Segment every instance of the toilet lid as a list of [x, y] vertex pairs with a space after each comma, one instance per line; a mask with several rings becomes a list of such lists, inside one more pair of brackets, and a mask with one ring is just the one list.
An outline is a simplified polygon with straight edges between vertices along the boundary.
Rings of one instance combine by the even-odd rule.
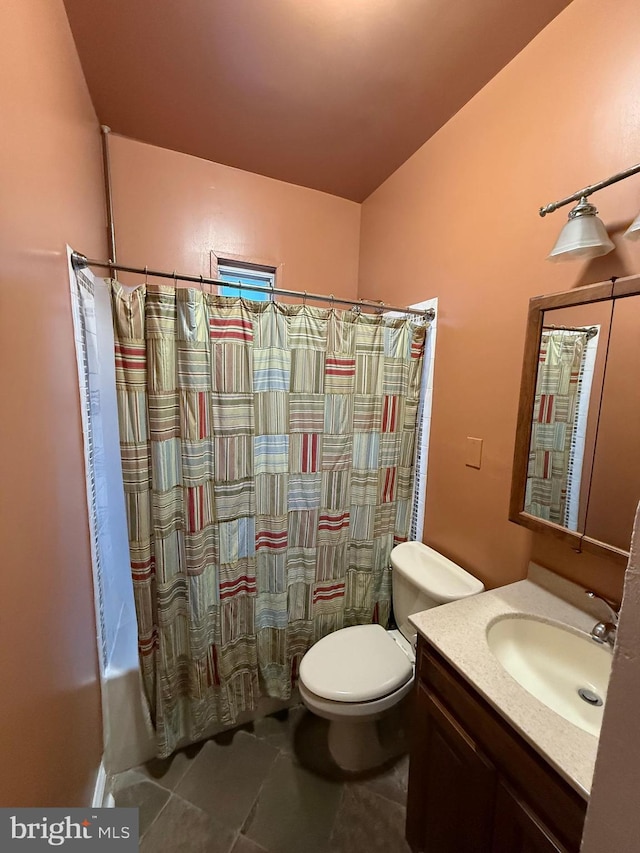
[[362, 625], [342, 629], [326, 636], [317, 643], [304, 655], [300, 667], [300, 677], [303, 683], [310, 691], [323, 698], [335, 701], [356, 702], [371, 700], [386, 696], [407, 682], [413, 675], [413, 665], [400, 647], [380, 625]]

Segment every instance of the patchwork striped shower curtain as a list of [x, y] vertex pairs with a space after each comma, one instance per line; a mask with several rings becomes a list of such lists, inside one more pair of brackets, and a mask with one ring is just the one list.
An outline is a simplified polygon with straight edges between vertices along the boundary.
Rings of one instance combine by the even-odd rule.
[[581, 377], [588, 338], [587, 333], [562, 330], [542, 332], [539, 354], [524, 509], [528, 513], [563, 526], [567, 526], [568, 486], [572, 472], [572, 447], [576, 426]]
[[112, 281], [120, 438], [143, 683], [157, 734], [159, 756], [169, 755], [178, 744], [199, 739], [210, 723], [233, 724], [240, 712], [253, 708], [261, 695], [287, 699], [296, 680], [300, 658], [314, 641], [342, 626], [387, 620], [390, 606], [389, 555], [393, 544], [406, 538], [410, 519], [415, 430], [426, 327], [404, 318], [389, 319], [303, 306], [253, 302], [209, 295], [194, 289], [140, 287], [130, 293]]

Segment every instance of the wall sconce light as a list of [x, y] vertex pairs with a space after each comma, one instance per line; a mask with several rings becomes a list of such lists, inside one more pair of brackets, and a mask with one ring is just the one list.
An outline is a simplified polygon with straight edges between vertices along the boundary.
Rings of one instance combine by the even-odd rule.
[[568, 221], [564, 226], [553, 248], [548, 256], [548, 260], [559, 261], [596, 257], [606, 254], [615, 248], [607, 233], [605, 226], [598, 217], [596, 207], [588, 202], [586, 198], [582, 197], [577, 205], [569, 211]]
[[[639, 172], [640, 172], [640, 163], [605, 180], [582, 189], [570, 196], [540, 208], [539, 213], [542, 217], [573, 201], [579, 201], [570, 211], [568, 219], [547, 259], [553, 261], [562, 261], [591, 258], [604, 255], [616, 248], [607, 233], [605, 226], [598, 217], [596, 207], [587, 201], [588, 196], [597, 191]], [[640, 213], [625, 233], [625, 237], [632, 240], [640, 240]]]
[[640, 241], [640, 212], [636, 218], [625, 232], [624, 235], [627, 239], [635, 241]]

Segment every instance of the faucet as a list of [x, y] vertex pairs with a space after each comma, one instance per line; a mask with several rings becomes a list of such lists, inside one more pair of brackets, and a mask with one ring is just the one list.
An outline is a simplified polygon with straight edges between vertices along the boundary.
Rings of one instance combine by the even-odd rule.
[[600, 644], [608, 643], [612, 648], [614, 646], [619, 619], [618, 608], [615, 603], [591, 590], [586, 590], [586, 595], [593, 600], [597, 599], [603, 602], [609, 610], [610, 621], [596, 623], [591, 632], [591, 638], [596, 642]]

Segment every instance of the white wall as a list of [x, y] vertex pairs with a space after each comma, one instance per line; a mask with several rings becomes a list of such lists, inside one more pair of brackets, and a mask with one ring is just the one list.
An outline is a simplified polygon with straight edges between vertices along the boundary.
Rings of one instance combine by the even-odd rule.
[[581, 851], [586, 853], [636, 853], [640, 848], [640, 505], [635, 522], [631, 553], [626, 576], [616, 645], [591, 793]]

